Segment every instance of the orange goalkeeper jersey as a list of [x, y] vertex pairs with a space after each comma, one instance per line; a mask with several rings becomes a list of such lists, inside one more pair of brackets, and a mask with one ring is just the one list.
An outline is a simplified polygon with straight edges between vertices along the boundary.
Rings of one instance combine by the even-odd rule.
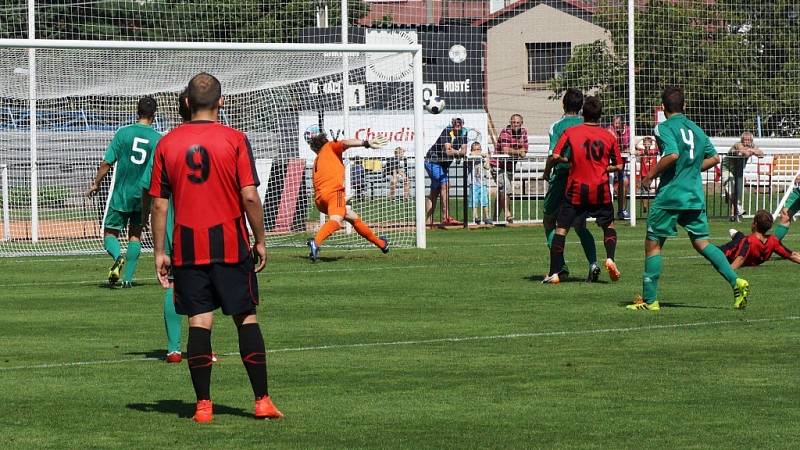
[[345, 173], [342, 159], [342, 155], [345, 150], [343, 142], [333, 141], [324, 144], [317, 156], [314, 163], [313, 182], [316, 198], [325, 197], [335, 192], [344, 190], [344, 179]]

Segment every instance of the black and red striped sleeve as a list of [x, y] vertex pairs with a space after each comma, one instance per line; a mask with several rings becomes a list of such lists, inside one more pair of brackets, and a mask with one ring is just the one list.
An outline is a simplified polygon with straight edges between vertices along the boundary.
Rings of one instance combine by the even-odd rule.
[[251, 185], [258, 187], [260, 183], [257, 172], [251, 145], [247, 137], [243, 133], [237, 151], [237, 168], [238, 180], [240, 189]]
[[171, 195], [172, 189], [166, 169], [165, 153], [164, 152], [165, 146], [161, 144], [165, 141], [162, 139], [157, 145], [154, 157], [149, 190], [149, 194], [153, 197], [169, 199]]

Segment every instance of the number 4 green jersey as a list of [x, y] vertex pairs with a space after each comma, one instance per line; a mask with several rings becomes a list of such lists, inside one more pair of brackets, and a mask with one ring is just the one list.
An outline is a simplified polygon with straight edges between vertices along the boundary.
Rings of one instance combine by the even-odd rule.
[[673, 114], [670, 118], [656, 126], [655, 135], [662, 157], [673, 154], [679, 155], [677, 161], [660, 175], [660, 184], [653, 205], [663, 209], [682, 210], [705, 210], [705, 196], [702, 181], [702, 175], [701, 171], [703, 160], [718, 154], [710, 140], [703, 130], [683, 114]]
[[153, 156], [156, 145], [162, 136], [150, 126], [138, 123], [119, 128], [107, 149], [103, 159], [110, 164], [116, 163], [114, 174], [114, 186], [110, 204], [111, 209], [124, 212], [141, 211], [141, 190], [140, 181]]

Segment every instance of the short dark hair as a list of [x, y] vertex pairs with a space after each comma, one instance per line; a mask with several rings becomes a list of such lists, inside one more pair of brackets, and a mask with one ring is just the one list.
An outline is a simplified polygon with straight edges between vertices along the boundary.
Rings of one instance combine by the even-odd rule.
[[139, 118], [144, 118], [152, 120], [155, 116], [157, 105], [156, 101], [153, 97], [148, 96], [140, 98], [137, 105], [137, 114]]
[[767, 211], [762, 209], [757, 211], [753, 220], [753, 224], [756, 230], [760, 233], [766, 233], [772, 228], [774, 220], [772, 214]]
[[325, 144], [329, 142], [327, 134], [323, 132], [319, 132], [319, 133], [313, 136], [308, 142], [310, 147], [314, 153], [318, 153]]
[[191, 112], [187, 103], [188, 95], [188, 88], [186, 88], [178, 95], [178, 112], [181, 118], [185, 122], [191, 121]]
[[595, 96], [587, 96], [583, 104], [582, 113], [585, 122], [598, 123], [602, 115], [602, 106], [601, 102], [599, 98]]
[[221, 85], [218, 79], [212, 75], [205, 72], [201, 72], [193, 77], [189, 83], [187, 91], [190, 109], [194, 112], [200, 110], [207, 110], [214, 109], [221, 96]]
[[668, 86], [663, 90], [662, 97], [662, 103], [667, 113], [681, 113], [684, 111], [685, 101], [684, 94], [681, 88], [673, 86]]
[[562, 103], [565, 113], [578, 114], [583, 106], [584, 101], [584, 97], [583, 92], [575, 88], [568, 88], [563, 96]]

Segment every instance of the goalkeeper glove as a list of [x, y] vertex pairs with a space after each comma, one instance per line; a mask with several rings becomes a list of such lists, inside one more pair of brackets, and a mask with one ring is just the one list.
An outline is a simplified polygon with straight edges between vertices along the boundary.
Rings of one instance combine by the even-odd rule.
[[389, 141], [389, 139], [383, 136], [379, 135], [371, 139], [364, 141], [364, 147], [366, 147], [374, 149], [378, 149], [384, 147]]

